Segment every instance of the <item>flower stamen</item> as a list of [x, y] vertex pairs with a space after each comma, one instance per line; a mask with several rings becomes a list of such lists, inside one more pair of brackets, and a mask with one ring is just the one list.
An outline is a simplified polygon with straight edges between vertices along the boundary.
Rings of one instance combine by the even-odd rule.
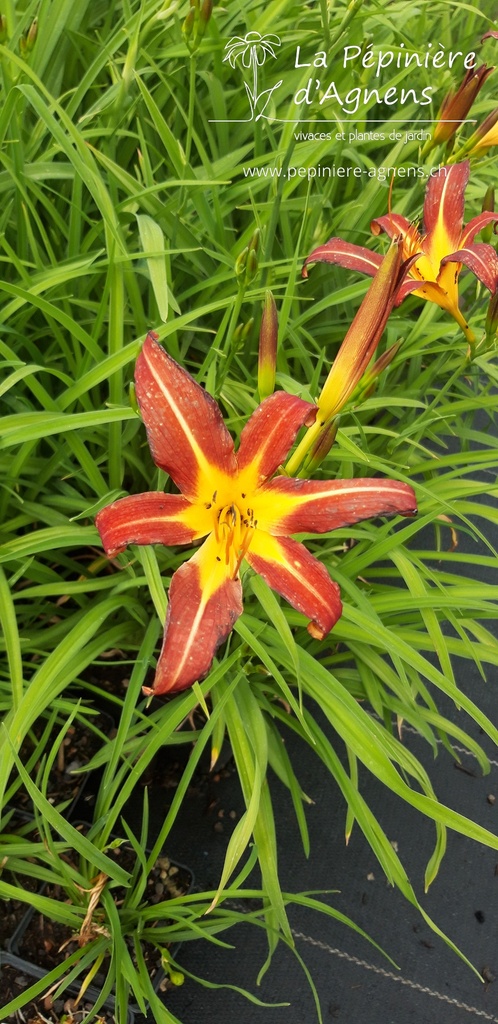
[[218, 510], [214, 517], [214, 530], [217, 542], [222, 546], [224, 563], [231, 568], [231, 577], [236, 579], [242, 561], [250, 545], [254, 524], [252, 508], [247, 510], [249, 518], [243, 518], [238, 507], [234, 502]]

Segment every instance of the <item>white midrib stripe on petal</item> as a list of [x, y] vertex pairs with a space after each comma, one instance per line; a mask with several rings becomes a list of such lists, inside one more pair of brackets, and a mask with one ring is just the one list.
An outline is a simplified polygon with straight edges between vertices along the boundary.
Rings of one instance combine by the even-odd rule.
[[153, 364], [147, 358], [147, 362], [150, 372], [165, 398], [173, 414], [177, 420], [188, 441], [196, 459], [200, 471], [207, 476], [212, 470], [212, 468], [195, 438], [185, 418], [174, 401], [170, 390], [166, 389], [160, 375], [156, 372]]
[[360, 494], [367, 494], [378, 497], [380, 499], [385, 496], [386, 498], [402, 494], [407, 497], [405, 489], [407, 485], [394, 482], [392, 487], [387, 488], [383, 487], [377, 491], [375, 487], [360, 486], [355, 485], [351, 487], [332, 489], [327, 489], [326, 485], [324, 490], [306, 494], [299, 495], [298, 493], [292, 495], [292, 500], [296, 506], [328, 498], [332, 500], [337, 497], [340, 501], [344, 496], [356, 496]]

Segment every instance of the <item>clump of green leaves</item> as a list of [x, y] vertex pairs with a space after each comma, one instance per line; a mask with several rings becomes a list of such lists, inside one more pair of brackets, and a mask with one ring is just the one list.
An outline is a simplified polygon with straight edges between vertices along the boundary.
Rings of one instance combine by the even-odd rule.
[[[400, 524], [364, 523], [320, 540], [320, 555], [343, 590], [344, 612], [326, 648], [307, 635], [302, 617], [280, 602], [259, 579], [245, 578], [246, 611], [206, 682], [151, 712], [139, 694], [154, 658], [166, 611], [165, 583], [184, 558], [184, 550], [134, 548], [108, 563], [92, 521], [99, 509], [123, 494], [171, 486], [149, 457], [131, 388], [134, 364], [147, 328], [156, 328], [163, 344], [223, 405], [235, 436], [256, 404], [261, 306], [270, 287], [278, 314], [276, 386], [315, 401], [367, 285], [337, 268], [316, 268], [307, 284], [300, 279], [301, 260], [333, 231], [368, 245], [370, 219], [387, 211], [387, 183], [369, 177], [360, 198], [353, 179], [264, 173], [295, 164], [309, 169], [331, 160], [328, 142], [297, 142], [293, 125], [247, 119], [247, 95], [224, 57], [225, 40], [252, 31], [277, 33], [291, 51], [338, 53], [345, 40], [360, 46], [372, 35], [386, 47], [405, 32], [406, 5], [321, 4], [283, 3], [214, 6], [156, 1], [5, 4], [1, 23], [0, 210], [2, 413], [0, 428], [0, 619], [2, 626], [0, 791], [15, 802], [14, 767], [31, 794], [40, 835], [12, 835], [4, 804], [2, 851], [9, 855], [13, 881], [0, 880], [0, 894], [23, 893], [14, 880], [29, 856], [40, 882], [58, 878], [75, 896], [62, 913], [77, 931], [89, 908], [80, 891], [99, 870], [109, 877], [101, 899], [106, 931], [76, 951], [68, 965], [73, 976], [85, 977], [111, 948], [124, 956], [124, 936], [149, 935], [151, 914], [140, 902], [149, 861], [165, 845], [201, 751], [211, 748], [213, 764], [227, 735], [237, 764], [246, 810], [232, 836], [217, 891], [168, 901], [168, 926], [156, 940], [213, 938], [240, 918], [223, 904], [228, 896], [255, 894], [245, 883], [257, 853], [262, 880], [263, 909], [243, 917], [266, 929], [271, 953], [279, 938], [292, 942], [279, 870], [272, 787], [275, 775], [287, 786], [307, 853], [306, 797], [282, 740], [290, 729], [308, 743], [334, 779], [344, 799], [346, 835], [361, 828], [388, 878], [425, 915], [420, 898], [361, 791], [358, 766], [362, 764], [434, 828], [434, 849], [425, 871], [428, 886], [442, 864], [448, 827], [496, 849], [497, 837], [439, 801], [428, 771], [400, 740], [395, 723], [408, 722], [434, 750], [464, 745], [487, 771], [487, 757], [469, 734], [473, 722], [495, 743], [497, 730], [457, 680], [455, 658], [477, 665], [483, 676], [496, 664], [496, 586], [479, 578], [497, 556], [486, 534], [496, 523], [496, 365], [488, 322], [488, 349], [479, 346], [470, 364], [458, 331], [435, 306], [409, 299], [391, 316], [378, 354], [395, 353], [375, 382], [354, 394], [342, 413], [333, 445], [320, 470], [325, 477], [388, 475], [416, 486], [420, 517]], [[117, 651], [132, 679], [125, 699], [113, 699], [118, 735], [94, 759], [105, 771], [90, 832], [83, 837], [46, 798], [46, 782], [56, 748], [41, 750], [41, 771], [34, 784], [18, 759], [23, 739], [42, 716], [89, 714], [95, 694], [86, 671], [108, 651]], [[125, 826], [127, 801], [159, 747], [184, 742], [178, 728], [200, 700], [207, 713], [193, 752], [157, 841], [147, 856], [147, 814], [139, 838]], [[440, 10], [410, 10], [410, 38], [442, 38], [443, 30], [470, 50], [482, 27], [479, 12]], [[121, 1020], [131, 995], [160, 1021], [173, 1019], [150, 989], [135, 942], [136, 962], [124, 976], [106, 975], [102, 998], [115, 986]], [[347, 156], [360, 168], [415, 159], [416, 150], [379, 140], [369, 148], [351, 142]], [[115, 830], [135, 846], [136, 872], [126, 880], [106, 852]], [[480, 339], [487, 311], [473, 279], [462, 276], [462, 302]], [[473, 168], [467, 198], [474, 216], [493, 174], [492, 156]], [[423, 189], [409, 180], [395, 183], [396, 209], [412, 217], [422, 207]], [[290, 119], [291, 97], [306, 81], [290, 60], [282, 119]], [[465, 534], [481, 547], [464, 566], [454, 541]], [[116, 913], [111, 890], [117, 884], [128, 887], [125, 910]], [[265, 85], [271, 91], [281, 76], [275, 62], [265, 62]], [[50, 898], [37, 895], [36, 908], [58, 914]], [[447, 706], [463, 710], [456, 726]], [[68, 868], [66, 851], [77, 850], [77, 860]], [[194, 21], [188, 41], [181, 31]], [[326, 105], [312, 115], [328, 117]]]

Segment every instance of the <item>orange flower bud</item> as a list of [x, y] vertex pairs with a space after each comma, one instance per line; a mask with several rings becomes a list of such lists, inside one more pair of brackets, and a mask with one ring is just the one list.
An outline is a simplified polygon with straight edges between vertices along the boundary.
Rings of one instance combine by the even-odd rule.
[[426, 153], [436, 145], [447, 142], [453, 138], [457, 129], [466, 118], [479, 92], [487, 78], [495, 68], [482, 64], [478, 69], [472, 68], [467, 71], [459, 87], [449, 92], [443, 101], [438, 116], [438, 120], [431, 140], [424, 148], [423, 152]]
[[360, 307], [342, 343], [318, 401], [319, 413], [317, 420], [327, 421], [343, 407], [355, 389], [377, 347], [394, 304], [401, 284], [408, 269], [408, 264], [402, 262], [402, 244], [394, 243], [384, 258]]
[[[376, 350], [391, 312], [397, 301], [406, 275], [412, 265], [419, 257], [419, 253], [414, 254], [403, 262], [402, 240], [396, 239], [384, 258], [380, 257], [373, 280], [345, 336], [317, 402], [318, 410], [315, 422], [301, 441], [286, 467], [286, 471], [291, 475], [297, 472], [308, 452], [312, 453], [312, 464], [315, 468], [328, 450], [326, 446], [329, 438], [329, 449], [334, 439], [330, 431], [331, 424], [354, 392]], [[307, 259], [316, 261], [318, 249]], [[326, 244], [321, 250], [328, 249]], [[306, 471], [310, 467], [305, 463]]]

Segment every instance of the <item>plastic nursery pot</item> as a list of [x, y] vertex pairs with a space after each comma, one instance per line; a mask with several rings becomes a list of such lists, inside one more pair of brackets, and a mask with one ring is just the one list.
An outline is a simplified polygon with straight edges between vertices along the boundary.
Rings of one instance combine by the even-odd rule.
[[[26, 966], [26, 970], [33, 972], [39, 977], [51, 970], [78, 948], [78, 938], [69, 927], [43, 915], [31, 907], [25, 913], [8, 946], [8, 951]], [[189, 893], [193, 885], [193, 873], [186, 867], [172, 861], [164, 855], [159, 855], [148, 877], [145, 891], [141, 902], [151, 906], [164, 903], [167, 899]], [[152, 943], [142, 942], [141, 947], [149, 977], [156, 992], [162, 992], [166, 984], [166, 976], [161, 964], [161, 955]], [[108, 855], [116, 858], [124, 869], [131, 872], [135, 865], [135, 853], [130, 844], [124, 843], [113, 850], [107, 850]], [[94, 1002], [105, 976], [104, 973], [95, 975], [84, 996]], [[42, 889], [43, 894], [63, 902], [68, 898], [65, 890], [59, 886], [53, 887], [47, 884]], [[114, 901], [118, 907], [124, 898], [125, 890], [118, 888], [112, 890]], [[139, 1009], [133, 1001], [130, 1005], [130, 1011], [140, 1013]], [[170, 950], [174, 959], [177, 955], [179, 943]], [[134, 958], [131, 939], [129, 945], [130, 955]], [[157, 920], [156, 924], [164, 923], [164, 915]], [[75, 993], [74, 986], [67, 991]], [[114, 1002], [110, 999], [105, 1007]]]
[[[28, 998], [20, 1010], [5, 1014], [4, 1010], [13, 1000], [18, 998], [39, 980], [45, 977], [46, 973], [44, 969], [26, 961], [13, 954], [0, 952], [0, 1013], [2, 1024], [18, 1024], [23, 1021], [27, 1024], [82, 1024], [91, 1012], [98, 996], [98, 990], [90, 986], [86, 991], [84, 997], [77, 1002], [78, 986], [72, 985], [59, 997], [55, 998], [54, 993], [44, 990], [33, 998]], [[94, 1019], [95, 1024], [117, 1024], [113, 1009], [106, 1005], [100, 1009]], [[134, 1024], [134, 1012], [129, 1008], [126, 1024]]]

